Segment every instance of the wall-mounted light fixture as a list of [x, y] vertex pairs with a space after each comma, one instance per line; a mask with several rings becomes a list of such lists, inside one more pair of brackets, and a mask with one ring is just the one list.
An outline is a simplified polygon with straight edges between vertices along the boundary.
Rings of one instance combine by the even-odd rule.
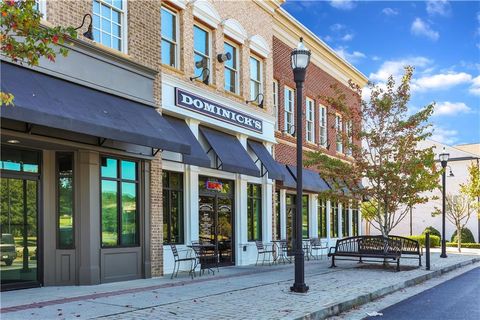
[[[258, 100], [258, 106], [261, 108], [263, 108], [264, 96], [262, 93], [260, 93], [252, 100], [246, 100], [246, 103], [257, 102]], [[261, 95], [262, 99], [260, 101], [260, 97]]]
[[232, 59], [232, 56], [230, 52], [226, 52], [228, 53], [222, 53], [217, 55], [217, 60], [221, 63], [223, 63]]
[[195, 62], [195, 67], [198, 69], [202, 69], [202, 70], [199, 76], [190, 77], [191, 82], [192, 81], [196, 79], [203, 77], [202, 83], [209, 85], [209, 79], [210, 71], [208, 67], [208, 61], [205, 57], [200, 60]]
[[80, 29], [84, 26], [86, 17], [88, 16], [90, 19], [90, 23], [89, 23], [87, 31], [84, 34], [83, 32], [83, 36], [87, 38], [87, 39], [94, 40], [92, 29], [92, 24], [93, 20], [91, 15], [87, 13], [83, 17], [82, 24], [78, 27], [74, 29], [76, 30]]

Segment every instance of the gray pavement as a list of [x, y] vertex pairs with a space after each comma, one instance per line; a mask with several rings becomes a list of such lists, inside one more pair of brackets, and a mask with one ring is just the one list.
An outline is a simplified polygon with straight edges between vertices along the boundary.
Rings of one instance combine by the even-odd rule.
[[394, 265], [386, 269], [379, 264], [358, 264], [354, 262], [338, 262], [338, 268], [330, 269], [328, 260], [306, 262], [306, 282], [311, 288], [307, 294], [292, 294], [289, 289], [293, 282], [293, 265], [233, 267], [219, 269], [220, 273], [198, 277], [192, 280], [185, 274], [174, 280], [165, 277], [91, 286], [49, 287], [1, 293], [1, 320], [14, 319], [89, 319], [95, 318], [116, 319], [270, 319], [322, 318], [341, 312], [347, 309], [454, 269], [462, 265], [467, 265], [480, 258], [479, 251], [466, 254], [450, 254], [448, 259], [440, 259], [437, 252], [432, 255], [432, 271], [427, 271], [423, 268], [416, 268], [415, 261], [402, 261], [402, 272], [394, 272]]

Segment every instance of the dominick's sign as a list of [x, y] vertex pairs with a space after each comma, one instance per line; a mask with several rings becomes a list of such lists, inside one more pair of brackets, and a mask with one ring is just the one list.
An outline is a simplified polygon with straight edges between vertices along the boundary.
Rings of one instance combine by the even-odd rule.
[[257, 118], [241, 112], [233, 110], [232, 109], [185, 91], [179, 88], [175, 88], [175, 104], [180, 107], [194, 111], [208, 116], [217, 119], [251, 130], [257, 132], [262, 133], [263, 129], [263, 121]]

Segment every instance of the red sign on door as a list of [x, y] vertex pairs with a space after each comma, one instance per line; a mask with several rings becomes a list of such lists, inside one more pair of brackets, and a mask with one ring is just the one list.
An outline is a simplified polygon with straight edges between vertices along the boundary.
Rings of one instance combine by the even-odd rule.
[[206, 183], [206, 189], [208, 190], [221, 191], [223, 187], [223, 183], [218, 181], [211, 180], [207, 180]]

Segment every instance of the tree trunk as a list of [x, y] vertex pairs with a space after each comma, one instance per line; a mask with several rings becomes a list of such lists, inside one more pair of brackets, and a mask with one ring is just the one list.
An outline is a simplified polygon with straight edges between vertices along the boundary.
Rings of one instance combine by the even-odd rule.
[[461, 231], [461, 227], [459, 228], [457, 228], [457, 242], [458, 252], [461, 252], [462, 235]]

